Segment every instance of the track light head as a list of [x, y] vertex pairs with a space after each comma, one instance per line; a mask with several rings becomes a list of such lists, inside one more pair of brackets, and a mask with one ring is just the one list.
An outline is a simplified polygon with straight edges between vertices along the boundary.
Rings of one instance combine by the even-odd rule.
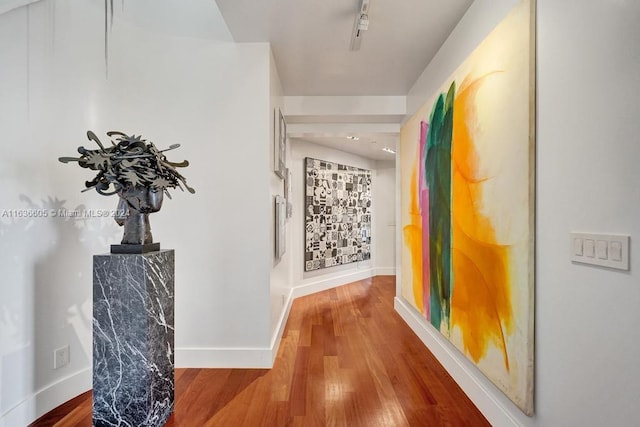
[[359, 11], [356, 13], [351, 41], [350, 50], [355, 51], [360, 49], [363, 33], [364, 31], [368, 30], [369, 26], [369, 4], [370, 0], [361, 0]]

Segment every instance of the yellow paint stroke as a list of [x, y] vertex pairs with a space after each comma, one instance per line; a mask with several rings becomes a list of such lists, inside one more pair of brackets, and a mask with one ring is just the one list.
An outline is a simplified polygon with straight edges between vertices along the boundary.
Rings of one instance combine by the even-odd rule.
[[[418, 201], [418, 192], [417, 185], [418, 181], [417, 174], [417, 168], [418, 160], [414, 164], [411, 175], [409, 218], [409, 224], [403, 228], [404, 237], [404, 242], [411, 255], [412, 275], [412, 284], [415, 306], [421, 313], [425, 313], [423, 301], [422, 270], [422, 223]], [[415, 159], [419, 159], [418, 155]]]
[[474, 143], [474, 135], [477, 130], [477, 121], [475, 97], [484, 80], [495, 73], [490, 73], [472, 81], [465, 79], [461, 85], [454, 104], [452, 160], [453, 164], [452, 206], [453, 214], [453, 287], [451, 323], [453, 328], [457, 326], [462, 334], [464, 349], [476, 363], [486, 356], [490, 343], [496, 346], [503, 355], [505, 368], [509, 372], [509, 358], [506, 341], [513, 329], [514, 319], [511, 301], [509, 266], [509, 247], [498, 242], [491, 219], [482, 214], [483, 184], [489, 177], [480, 176], [478, 155]]

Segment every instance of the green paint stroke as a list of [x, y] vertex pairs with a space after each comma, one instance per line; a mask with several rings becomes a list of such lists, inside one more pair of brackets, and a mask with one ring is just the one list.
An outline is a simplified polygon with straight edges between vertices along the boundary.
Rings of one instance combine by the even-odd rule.
[[449, 329], [452, 288], [452, 261], [451, 257], [452, 227], [451, 211], [452, 201], [452, 169], [451, 165], [453, 122], [453, 110], [455, 91], [454, 81], [446, 94], [440, 94], [432, 109], [427, 137], [427, 153], [425, 161], [425, 172], [427, 184], [429, 188], [429, 231], [430, 239], [429, 243], [430, 255], [430, 301], [431, 323], [441, 331], [444, 324]]

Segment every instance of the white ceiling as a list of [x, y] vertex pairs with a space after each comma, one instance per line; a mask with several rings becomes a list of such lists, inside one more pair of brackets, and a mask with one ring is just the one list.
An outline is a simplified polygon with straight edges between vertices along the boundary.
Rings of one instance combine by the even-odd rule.
[[395, 155], [391, 153], [383, 151], [383, 148], [389, 148], [395, 151], [397, 143], [398, 135], [387, 133], [358, 133], [358, 140], [352, 140], [347, 138], [349, 135], [341, 133], [333, 134], [304, 134], [301, 136], [293, 136], [288, 139], [295, 141], [300, 140], [310, 142], [361, 156], [369, 159], [381, 161], [391, 161], [395, 159]]
[[369, 29], [365, 32], [360, 51], [350, 51], [349, 47], [356, 14], [359, 10], [360, 0], [216, 0], [235, 42], [270, 42], [284, 90], [286, 95], [405, 95], [435, 54], [473, 0], [370, 0]]
[[[235, 42], [270, 42], [285, 96], [405, 96], [471, 4], [473, 0], [370, 0], [369, 15], [369, 28], [364, 34], [360, 50], [352, 52], [349, 48], [356, 15], [360, 8], [360, 0], [215, 0]], [[345, 139], [343, 134], [323, 132], [298, 136], [302, 139], [376, 159], [393, 157], [386, 153], [382, 157], [370, 142], [368, 150], [356, 149], [357, 144]], [[360, 133], [361, 140], [375, 140], [379, 143], [392, 144], [387, 139], [392, 137], [394, 148], [399, 135], [368, 134]], [[327, 117], [306, 117], [306, 123], [327, 123]], [[334, 116], [335, 122], [344, 123], [356, 117], [349, 117], [341, 119]], [[389, 118], [382, 115], [375, 120], [389, 124]], [[296, 123], [300, 123], [301, 117], [296, 117]], [[365, 122], [371, 122], [371, 118], [364, 118]], [[394, 118], [398, 124], [402, 118]]]

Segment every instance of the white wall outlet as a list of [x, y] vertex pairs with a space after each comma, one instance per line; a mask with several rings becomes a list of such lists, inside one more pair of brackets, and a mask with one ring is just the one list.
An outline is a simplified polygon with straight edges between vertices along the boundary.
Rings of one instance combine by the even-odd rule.
[[571, 260], [578, 263], [590, 264], [623, 270], [629, 270], [629, 246], [630, 236], [625, 235], [601, 234], [570, 232], [571, 250]]
[[58, 369], [64, 367], [70, 363], [70, 348], [68, 344], [64, 346], [54, 350], [54, 369]]

